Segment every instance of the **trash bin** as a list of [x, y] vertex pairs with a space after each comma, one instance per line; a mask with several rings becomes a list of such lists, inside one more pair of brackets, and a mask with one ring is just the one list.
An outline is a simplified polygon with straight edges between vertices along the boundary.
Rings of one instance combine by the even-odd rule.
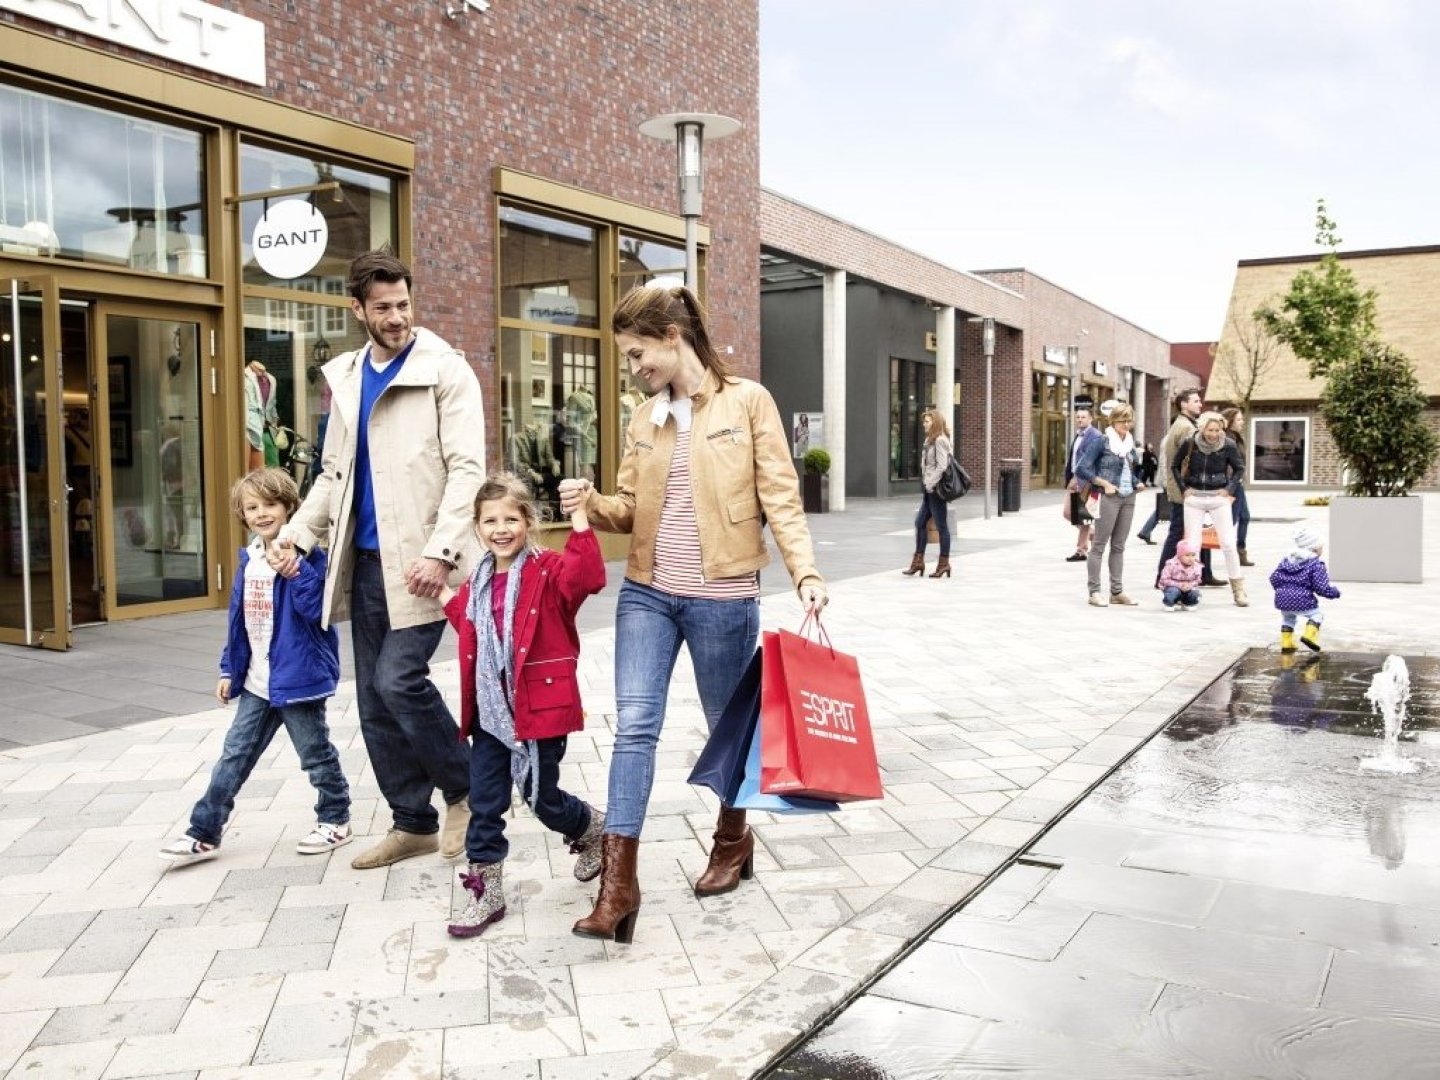
[[1021, 479], [1022, 460], [1018, 459], [1003, 459], [1000, 471], [1000, 488], [999, 513], [1020, 511]]

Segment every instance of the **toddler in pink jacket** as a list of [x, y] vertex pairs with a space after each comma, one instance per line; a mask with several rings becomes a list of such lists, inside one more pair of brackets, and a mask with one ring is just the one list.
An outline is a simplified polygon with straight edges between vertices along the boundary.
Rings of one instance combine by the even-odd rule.
[[1192, 541], [1183, 540], [1178, 543], [1176, 553], [1162, 568], [1158, 586], [1163, 590], [1162, 603], [1167, 611], [1188, 611], [1199, 604], [1201, 597], [1200, 588], [1202, 569], [1198, 556], [1198, 545]]

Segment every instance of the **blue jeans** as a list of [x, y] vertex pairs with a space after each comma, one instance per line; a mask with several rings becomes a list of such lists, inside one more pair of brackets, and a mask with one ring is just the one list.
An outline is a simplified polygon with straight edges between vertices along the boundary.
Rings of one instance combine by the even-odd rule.
[[[477, 727], [473, 732], [470, 759], [470, 818], [466, 839], [467, 858], [471, 863], [492, 863], [504, 860], [508, 854], [508, 843], [504, 834], [504, 814], [511, 807], [511, 753], [498, 739]], [[584, 802], [559, 787], [559, 767], [566, 751], [567, 737], [562, 736], [537, 740], [539, 793], [534, 808], [536, 816], [546, 827], [570, 840], [578, 838], [589, 826], [589, 812]], [[522, 790], [522, 797], [529, 803], [529, 790]]]
[[1282, 611], [1282, 628], [1293, 630], [1297, 624], [1297, 620], [1303, 619], [1319, 627], [1323, 621], [1323, 616], [1318, 606], [1304, 611]]
[[407, 833], [434, 834], [439, 830], [438, 814], [430, 802], [437, 787], [449, 805], [467, 798], [470, 787], [468, 749], [460, 739], [458, 727], [436, 686], [429, 679], [429, 664], [445, 630], [445, 620], [397, 630], [390, 628], [381, 562], [374, 556], [360, 556], [355, 563], [352, 599], [352, 635], [355, 662], [356, 694], [361, 730], [376, 781], [392, 812], [394, 827]]
[[759, 625], [757, 599], [719, 600], [674, 596], [627, 579], [623, 582], [617, 599], [615, 661], [617, 723], [609, 776], [605, 832], [639, 838], [653, 781], [656, 749], [665, 716], [668, 688], [682, 642], [689, 648], [707, 728], [713, 729], [756, 648]]
[[1158, 523], [1158, 508], [1152, 510], [1150, 515], [1142, 525], [1137, 534], [1143, 540], [1150, 540], [1153, 531]]
[[1232, 520], [1236, 527], [1236, 543], [1238, 548], [1242, 549], [1246, 547], [1248, 528], [1251, 518], [1244, 486], [1241, 484], [1236, 487], [1235, 498], [1232, 504]]
[[927, 545], [927, 522], [931, 520], [935, 522], [939, 540], [940, 557], [948, 559], [950, 550], [950, 534], [948, 524], [948, 506], [940, 496], [932, 492], [922, 492], [922, 502], [915, 519], [916, 539], [915, 553], [923, 555]]
[[283, 723], [302, 766], [317, 792], [316, 815], [318, 822], [344, 825], [351, 818], [349, 789], [336, 750], [330, 740], [323, 699], [274, 708], [269, 701], [242, 689], [238, 697], [236, 712], [225, 739], [222, 754], [213, 769], [207, 791], [193, 808], [187, 836], [210, 845], [220, 845], [224, 825], [233, 809], [236, 796]]
[[1201, 600], [1201, 594], [1198, 589], [1184, 590], [1174, 586], [1169, 586], [1164, 588], [1162, 596], [1162, 602], [1167, 608], [1172, 607], [1178, 602], [1187, 607], [1197, 606]]

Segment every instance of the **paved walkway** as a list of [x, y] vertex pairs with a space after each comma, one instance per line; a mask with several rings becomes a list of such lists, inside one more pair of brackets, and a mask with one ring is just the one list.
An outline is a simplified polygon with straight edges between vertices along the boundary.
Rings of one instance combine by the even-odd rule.
[[[313, 797], [288, 745], [278, 740], [242, 794], [220, 860], [168, 873], [153, 851], [182, 828], [222, 740], [228, 713], [210, 709], [0, 753], [0, 1067], [16, 1077], [137, 1078], [528, 1078], [750, 1076], [995, 872], [1248, 646], [1271, 642], [1276, 625], [1262, 578], [1287, 542], [1288, 524], [1252, 525], [1255, 606], [1238, 610], [1216, 589], [1194, 615], [1165, 614], [1148, 584], [1157, 548], [1131, 548], [1137, 609], [1091, 609], [1084, 604], [1083, 567], [1062, 562], [1070, 535], [1051, 502], [1020, 514], [966, 523], [955, 580], [901, 579], [908, 506], [872, 503], [816, 523], [847, 536], [850, 555], [822, 545], [821, 566], [872, 550], [889, 559], [889, 569], [836, 580], [827, 624], [838, 646], [861, 656], [888, 796], [829, 816], [757, 821], [757, 879], [729, 896], [697, 901], [689, 885], [703, 865], [715, 801], [684, 782], [704, 727], [685, 660], [677, 672], [639, 868], [645, 901], [631, 947], [574, 938], [568, 930], [594, 892], [570, 878], [571, 857], [522, 810], [510, 821], [509, 916], [480, 939], [457, 943], [444, 934], [455, 868], [433, 857], [365, 873], [349, 869], [349, 855], [300, 857], [293, 842], [309, 828]], [[1440, 623], [1408, 616], [1440, 602], [1440, 546], [1431, 545], [1425, 586], [1347, 585], [1326, 626], [1327, 647], [1433, 654], [1440, 650]], [[575, 792], [602, 803], [614, 712], [610, 629], [586, 633], [582, 669], [591, 726], [572, 741], [563, 781]], [[332, 704], [332, 728], [353, 786], [356, 830], [375, 837], [389, 824], [363, 755], [348, 683]], [[1288, 492], [1252, 496], [1257, 518], [1325, 517]], [[799, 605], [781, 592], [761, 604], [766, 627], [796, 625]], [[1440, 527], [1440, 498], [1426, 503], [1429, 533]], [[443, 663], [436, 677], [453, 694], [454, 663]]]

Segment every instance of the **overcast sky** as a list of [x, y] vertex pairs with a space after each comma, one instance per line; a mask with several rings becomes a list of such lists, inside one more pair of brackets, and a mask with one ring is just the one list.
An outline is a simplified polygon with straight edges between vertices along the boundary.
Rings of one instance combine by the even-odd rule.
[[962, 270], [1023, 266], [1173, 342], [1218, 338], [1237, 259], [1314, 253], [1314, 200], [1325, 197], [1346, 250], [1440, 243], [1440, 5], [1427, 0], [995, 0], [761, 0], [761, 178], [765, 186]]

